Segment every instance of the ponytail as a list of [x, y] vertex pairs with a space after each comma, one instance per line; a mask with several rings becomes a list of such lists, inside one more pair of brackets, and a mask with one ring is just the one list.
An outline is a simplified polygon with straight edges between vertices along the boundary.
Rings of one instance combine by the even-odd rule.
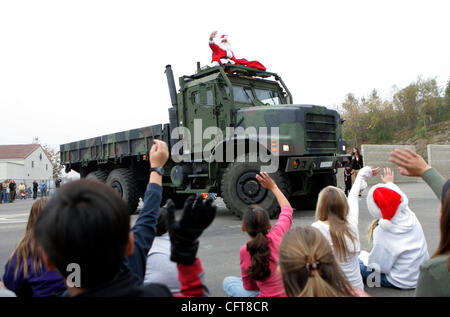
[[373, 233], [375, 229], [378, 225], [379, 223], [379, 219], [376, 219], [372, 221], [368, 228], [368, 241], [371, 242], [373, 241]]
[[270, 276], [271, 272], [269, 265], [269, 259], [271, 252], [269, 247], [267, 238], [263, 232], [258, 232], [253, 240], [249, 241], [247, 244], [247, 250], [250, 254], [251, 258], [251, 265], [248, 270], [248, 273], [253, 280], [260, 281], [267, 279]]
[[257, 206], [252, 206], [244, 213], [243, 220], [243, 225], [246, 231], [253, 239], [247, 243], [247, 250], [251, 257], [251, 265], [247, 272], [253, 280], [262, 281], [266, 279], [272, 274], [269, 265], [269, 260], [271, 253], [266, 235], [270, 227], [270, 219], [268, 213], [263, 209]]

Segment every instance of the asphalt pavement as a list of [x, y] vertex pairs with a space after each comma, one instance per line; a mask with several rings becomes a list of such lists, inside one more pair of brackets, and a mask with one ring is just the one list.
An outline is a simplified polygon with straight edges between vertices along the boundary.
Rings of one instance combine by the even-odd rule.
[[[248, 235], [241, 231], [241, 221], [226, 209], [222, 201], [219, 197], [216, 201], [218, 208], [217, 217], [212, 224], [203, 234], [200, 240], [199, 256], [206, 274], [206, 282], [212, 296], [226, 296], [222, 288], [222, 282], [225, 277], [231, 275], [240, 276], [239, 255], [239, 250], [248, 240]], [[438, 214], [439, 202], [432, 191], [426, 184], [420, 183], [399, 184], [400, 188], [405, 192], [409, 199], [409, 206], [416, 214], [424, 230], [430, 255], [436, 250], [440, 239]], [[15, 246], [24, 233], [28, 216], [33, 200], [29, 199], [23, 201], [17, 200], [13, 203], [0, 204], [0, 274], [3, 275], [4, 266]], [[367, 188], [360, 199], [360, 207], [359, 230], [362, 250], [370, 251], [370, 246], [367, 240], [367, 228], [372, 219], [367, 210], [366, 203]], [[366, 288], [366, 292], [373, 296], [386, 297], [396, 296], [394, 297], [413, 296], [413, 291], [396, 290], [385, 288]], [[314, 223], [315, 210], [300, 210], [294, 212], [293, 221], [293, 226], [305, 226]], [[137, 219], [135, 214], [132, 218], [132, 224]], [[272, 220], [273, 225], [277, 220]]]

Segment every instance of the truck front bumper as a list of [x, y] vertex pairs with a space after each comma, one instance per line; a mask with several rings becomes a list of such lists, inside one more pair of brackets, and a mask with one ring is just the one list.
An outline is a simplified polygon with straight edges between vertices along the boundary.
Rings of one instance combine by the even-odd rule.
[[323, 170], [324, 171], [332, 169], [338, 170], [336, 169], [342, 167], [346, 157], [346, 155], [337, 155], [335, 156], [329, 156], [307, 157], [302, 156], [294, 157], [288, 157], [285, 169], [285, 172], [315, 172]]

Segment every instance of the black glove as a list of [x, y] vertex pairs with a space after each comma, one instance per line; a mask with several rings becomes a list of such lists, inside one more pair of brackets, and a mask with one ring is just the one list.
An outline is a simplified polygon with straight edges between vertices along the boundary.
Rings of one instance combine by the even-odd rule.
[[208, 198], [205, 202], [202, 196], [198, 195], [197, 197], [191, 196], [185, 202], [182, 216], [179, 221], [175, 221], [175, 204], [170, 200], [167, 201], [167, 208], [168, 226], [171, 243], [171, 261], [182, 264], [189, 265], [195, 262], [197, 252], [199, 244], [198, 239], [202, 233], [212, 222], [216, 214], [216, 206], [212, 206], [213, 200]]

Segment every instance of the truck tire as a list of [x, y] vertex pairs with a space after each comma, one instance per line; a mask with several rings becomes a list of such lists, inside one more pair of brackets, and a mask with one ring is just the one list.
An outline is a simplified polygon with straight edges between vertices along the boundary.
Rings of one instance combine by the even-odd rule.
[[[260, 206], [268, 212], [271, 219], [277, 218], [280, 212], [278, 203], [275, 197], [272, 193], [261, 186], [259, 182], [255, 179], [256, 174], [260, 172], [261, 164], [257, 162], [248, 162], [248, 155], [245, 162], [234, 162], [229, 164], [225, 171], [221, 180], [221, 194], [227, 208], [240, 219], [250, 205], [254, 204]], [[269, 175], [277, 184], [281, 191], [289, 198], [291, 191], [290, 181], [283, 171], [278, 171]]]
[[107, 177], [108, 177], [108, 173], [104, 171], [98, 170], [91, 172], [86, 176], [86, 179], [91, 179], [100, 181], [104, 183], [106, 183]]
[[131, 213], [135, 213], [138, 206], [139, 200], [139, 196], [138, 185], [135, 179], [131, 170], [126, 168], [119, 168], [110, 172], [105, 183], [115, 189], [119, 195], [130, 207]]

